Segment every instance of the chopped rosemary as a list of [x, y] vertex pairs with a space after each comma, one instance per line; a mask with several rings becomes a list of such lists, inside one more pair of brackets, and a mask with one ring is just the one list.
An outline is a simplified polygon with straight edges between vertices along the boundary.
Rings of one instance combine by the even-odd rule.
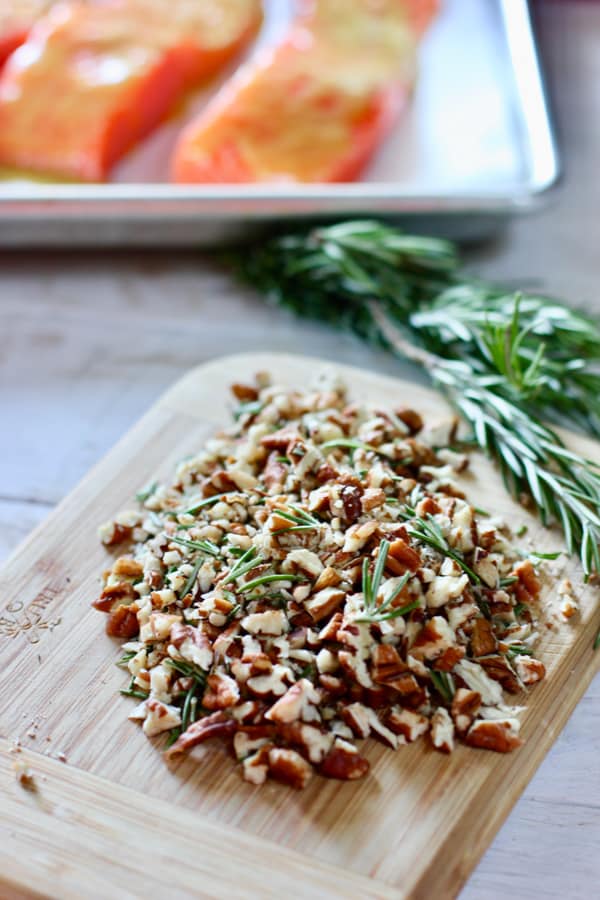
[[392, 605], [404, 588], [411, 576], [410, 572], [405, 573], [400, 579], [393, 592], [381, 604], [377, 605], [377, 599], [385, 569], [390, 545], [388, 540], [384, 539], [380, 543], [377, 558], [372, 577], [369, 570], [369, 560], [365, 557], [363, 561], [362, 576], [362, 585], [364, 601], [364, 613], [355, 619], [356, 622], [367, 623], [376, 623], [393, 619], [407, 614], [414, 609], [420, 606], [420, 601], [416, 600], [402, 607], [397, 608]]
[[122, 655], [120, 659], [115, 663], [116, 666], [122, 668], [126, 668], [130, 660], [133, 659], [136, 654], [136, 651], [128, 651]]
[[195, 563], [193, 569], [180, 593], [180, 597], [185, 597], [192, 589], [196, 581], [199, 571], [202, 566], [204, 562], [204, 558], [200, 556]]
[[234, 490], [217, 494], [210, 497], [201, 498], [190, 506], [182, 509], [174, 510], [171, 514], [176, 516], [181, 515], [195, 515], [199, 510], [233, 494], [240, 493], [236, 488]]
[[407, 507], [403, 517], [408, 521], [415, 522], [417, 527], [408, 528], [409, 535], [415, 539], [430, 546], [441, 554], [449, 557], [457, 563], [469, 577], [474, 584], [481, 585], [481, 579], [468, 565], [461, 554], [457, 551], [450, 547], [438, 524], [429, 513], [425, 518], [416, 516], [411, 508]]
[[220, 548], [211, 541], [203, 541], [205, 540], [195, 541], [189, 540], [175, 536], [168, 539], [172, 542], [188, 548], [201, 551], [206, 554], [216, 557], [220, 555]]
[[297, 575], [285, 573], [281, 573], [279, 574], [265, 574], [245, 583], [238, 588], [239, 593], [244, 593], [264, 584], [267, 584], [275, 582], [288, 582], [305, 581], [306, 577], [302, 575]]
[[234, 411], [233, 415], [236, 422], [243, 415], [257, 415], [264, 408], [264, 403], [259, 400], [242, 402]]
[[528, 530], [528, 526], [524, 524], [516, 531], [516, 537], [521, 538], [519, 537], [523, 537], [526, 534]]
[[200, 682], [204, 682], [206, 678], [206, 672], [188, 661], [176, 659], [169, 657], [164, 661], [180, 674], [186, 677], [191, 677]]
[[526, 555], [533, 559], [544, 560], [555, 560], [559, 558], [562, 554], [559, 550], [558, 552], [550, 552], [546, 553], [534, 552], [530, 552]]
[[600, 629], [597, 634], [593, 645], [593, 649], [596, 650], [600, 648]]
[[158, 487], [158, 482], [155, 481], [145, 487], [135, 494], [135, 499], [140, 503], [144, 503], [147, 499], [154, 494]]
[[454, 696], [455, 690], [454, 680], [450, 674], [442, 671], [430, 670], [430, 676], [435, 688], [438, 692], [448, 704], [451, 704]]
[[236, 580], [263, 562], [263, 558], [259, 555], [255, 547], [251, 546], [240, 556], [230, 570], [228, 574], [221, 582], [222, 586]]
[[149, 696], [148, 692], [144, 692], [135, 688], [134, 686], [135, 682], [135, 677], [132, 677], [128, 688], [119, 690], [121, 695], [146, 700]]
[[512, 657], [518, 655], [526, 655], [530, 656], [533, 655], [533, 651], [525, 646], [520, 644], [510, 644], [507, 648], [507, 656]]
[[516, 576], [506, 576], [508, 577], [501, 578], [499, 583], [501, 588], [504, 588], [512, 585], [518, 582], [519, 578]]

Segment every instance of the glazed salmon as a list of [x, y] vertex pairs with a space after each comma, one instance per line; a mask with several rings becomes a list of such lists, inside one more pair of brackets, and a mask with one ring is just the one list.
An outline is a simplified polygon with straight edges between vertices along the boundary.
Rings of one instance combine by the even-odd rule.
[[0, 78], [0, 164], [69, 178], [95, 181], [104, 179], [113, 165], [130, 149], [168, 115], [188, 90], [206, 81], [236, 54], [255, 33], [261, 21], [260, 0], [220, 0], [208, 3], [189, 0], [100, 0], [89, 5], [78, 3], [57, 4], [34, 27], [24, 45], [9, 60]]
[[415, 69], [415, 52], [419, 36], [435, 12], [436, 3], [431, 0], [319, 0], [304, 5], [283, 41], [241, 70], [194, 121], [184, 131], [175, 150], [172, 165], [173, 180], [180, 182], [338, 182], [356, 179], [389, 132], [410, 95]]
[[50, 0], [3, 0], [0, 4], [0, 69], [11, 53], [26, 40], [28, 34], [35, 21], [46, 11], [50, 4]]

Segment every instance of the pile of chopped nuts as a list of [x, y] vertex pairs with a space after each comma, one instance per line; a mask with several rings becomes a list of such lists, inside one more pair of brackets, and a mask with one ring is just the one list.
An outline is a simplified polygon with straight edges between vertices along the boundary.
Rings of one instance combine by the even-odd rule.
[[314, 390], [302, 392], [271, 384], [262, 372], [254, 385], [233, 384], [235, 425], [208, 442], [200, 452], [180, 463], [170, 484], [153, 485], [138, 495], [138, 509], [125, 511], [100, 530], [106, 546], [129, 544], [130, 553], [115, 560], [95, 607], [108, 614], [107, 634], [126, 640], [120, 665], [130, 673], [130, 686], [122, 692], [141, 701], [128, 718], [141, 721], [148, 737], [168, 732], [167, 759], [171, 759], [214, 737], [230, 743], [246, 780], [259, 785], [269, 777], [301, 789], [316, 771], [329, 778], [358, 779], [369, 771], [369, 762], [356, 747], [356, 740], [372, 736], [394, 750], [425, 735], [437, 750], [450, 753], [458, 739], [473, 747], [508, 752], [519, 745], [519, 707], [505, 705], [505, 693], [515, 694], [544, 677], [544, 665], [531, 654], [537, 638], [535, 608], [541, 585], [529, 557], [513, 548], [505, 531], [466, 502], [456, 475], [468, 465], [467, 457], [450, 447], [455, 439], [455, 420], [427, 429], [418, 413], [409, 409], [370, 409], [348, 402], [344, 386], [333, 377], [320, 377]]

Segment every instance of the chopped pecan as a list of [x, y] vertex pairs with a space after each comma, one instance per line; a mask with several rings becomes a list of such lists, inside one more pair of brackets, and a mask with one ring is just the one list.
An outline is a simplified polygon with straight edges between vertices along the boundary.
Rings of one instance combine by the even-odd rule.
[[465, 657], [466, 652], [464, 647], [458, 646], [448, 648], [438, 657], [433, 662], [432, 668], [438, 671], [442, 671], [451, 672], [459, 661]]
[[463, 688], [457, 688], [452, 702], [451, 713], [457, 731], [461, 736], [469, 729], [480, 709], [481, 705], [481, 696], [478, 692]]
[[236, 705], [240, 698], [240, 692], [238, 684], [233, 678], [223, 673], [216, 673], [208, 676], [207, 683], [207, 689], [204, 694], [202, 700], [202, 704], [206, 709], [213, 710], [222, 709]]
[[513, 694], [519, 693], [520, 686], [517, 678], [504, 657], [498, 655], [478, 659], [479, 664], [484, 668], [489, 677], [499, 682], [506, 691]]
[[455, 635], [444, 618], [440, 616], [435, 616], [426, 622], [417, 635], [410, 649], [410, 653], [413, 658], [419, 660], [432, 660], [442, 655], [443, 652], [455, 643]]
[[303, 678], [290, 687], [284, 695], [277, 700], [266, 714], [264, 718], [280, 723], [287, 723], [296, 721], [303, 718], [308, 706], [318, 704], [320, 700], [320, 693], [309, 680]]
[[395, 414], [407, 427], [413, 435], [419, 432], [423, 427], [423, 420], [420, 414], [411, 408], [400, 407], [394, 410]]
[[497, 643], [491, 623], [486, 619], [482, 617], [474, 620], [471, 635], [471, 652], [474, 657], [480, 657], [495, 653], [497, 648]]
[[236, 721], [221, 711], [217, 711], [192, 723], [184, 733], [180, 735], [173, 745], [165, 751], [165, 757], [169, 760], [183, 753], [187, 752], [195, 746], [213, 738], [230, 736], [234, 734], [238, 726]]
[[409, 742], [413, 742], [420, 736], [428, 731], [430, 727], [430, 723], [427, 717], [408, 709], [402, 709], [399, 707], [393, 707], [386, 718], [385, 723], [389, 729]]
[[319, 633], [319, 639], [322, 641], [334, 641], [338, 639], [338, 632], [343, 623], [343, 618], [341, 612], [336, 612], [321, 630]]
[[131, 557], [119, 557], [115, 562], [113, 568], [113, 573], [116, 575], [139, 579], [143, 577], [143, 572], [144, 572], [142, 564]]
[[287, 476], [287, 468], [278, 458], [279, 454], [273, 450], [269, 455], [267, 462], [262, 474], [263, 480], [269, 490], [273, 490], [276, 486], [283, 485]]
[[362, 490], [358, 487], [354, 485], [346, 485], [341, 490], [340, 494], [343, 505], [345, 519], [350, 522], [354, 522], [359, 518], [362, 513], [362, 503], [361, 505]]
[[239, 383], [233, 383], [230, 388], [234, 396], [241, 402], [257, 401], [259, 394], [258, 390], [255, 386]]
[[102, 542], [107, 546], [114, 546], [131, 539], [134, 527], [122, 525], [113, 521], [108, 532], [103, 533]]
[[541, 661], [526, 655], [520, 655], [515, 658], [514, 663], [517, 673], [523, 684], [530, 685], [542, 680], [545, 676], [546, 671], [544, 665]]
[[124, 639], [130, 639], [136, 636], [139, 631], [139, 625], [137, 617], [137, 605], [134, 604], [130, 606], [120, 605], [110, 613], [106, 625], [106, 633], [112, 637], [118, 637]]
[[467, 733], [465, 740], [468, 745], [479, 748], [503, 753], [507, 753], [520, 746], [522, 742], [515, 733], [511, 723], [503, 720], [476, 720]]
[[269, 774], [277, 780], [296, 789], [304, 788], [312, 776], [313, 768], [299, 753], [293, 750], [274, 747], [268, 754]]
[[242, 763], [242, 776], [244, 780], [255, 785], [262, 785], [266, 780], [269, 768], [269, 754], [274, 745], [270, 744], [264, 744], [254, 753], [246, 757]]
[[514, 588], [518, 601], [522, 603], [530, 602], [538, 598], [541, 588], [541, 582], [537, 576], [531, 560], [527, 559], [518, 564], [515, 568], [512, 574], [519, 579]]
[[269, 450], [285, 451], [290, 443], [300, 438], [300, 435], [295, 427], [285, 426], [283, 428], [266, 435], [261, 438], [261, 444]]
[[405, 683], [405, 677], [407, 672], [411, 678], [409, 669], [406, 663], [402, 661], [396, 649], [392, 645], [386, 644], [379, 644], [373, 649], [372, 657], [371, 676], [374, 682], [395, 687], [398, 680], [400, 686], [397, 689], [404, 693]]
[[326, 566], [320, 574], [315, 583], [314, 588], [315, 591], [319, 591], [325, 588], [332, 587], [336, 587], [342, 580], [341, 576], [333, 566]]
[[435, 712], [431, 720], [431, 737], [433, 745], [435, 748], [445, 753], [451, 753], [454, 747], [454, 724], [447, 710], [443, 707], [439, 707]]
[[416, 572], [422, 565], [421, 559], [417, 551], [412, 548], [404, 539], [398, 538], [390, 543], [386, 565], [386, 570], [395, 575], [402, 575], [407, 571]]
[[361, 756], [353, 745], [337, 737], [333, 746], [320, 765], [319, 772], [324, 776], [341, 780], [355, 780], [363, 777], [368, 773], [370, 766], [368, 760]]
[[346, 596], [346, 592], [335, 587], [329, 587], [315, 593], [305, 601], [305, 608], [311, 615], [313, 621], [318, 622], [324, 618], [331, 615], [342, 603]]

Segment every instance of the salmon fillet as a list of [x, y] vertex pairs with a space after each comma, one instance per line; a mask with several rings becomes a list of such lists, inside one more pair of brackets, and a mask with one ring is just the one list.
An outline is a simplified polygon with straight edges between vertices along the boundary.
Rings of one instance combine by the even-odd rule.
[[98, 0], [91, 4], [73, 3], [57, 4], [34, 27], [23, 47], [8, 60], [0, 79], [0, 164], [76, 179], [95, 181], [104, 179], [114, 164], [171, 112], [187, 91], [211, 77], [249, 41], [259, 27], [261, 16], [260, 0], [221, 0], [209, 3], [192, 0]]
[[172, 160], [172, 178], [178, 182], [342, 182], [356, 179], [386, 137], [406, 103], [413, 84], [417, 40], [436, 10], [435, 0], [320, 0], [304, 4], [284, 39], [241, 70], [182, 133]]

